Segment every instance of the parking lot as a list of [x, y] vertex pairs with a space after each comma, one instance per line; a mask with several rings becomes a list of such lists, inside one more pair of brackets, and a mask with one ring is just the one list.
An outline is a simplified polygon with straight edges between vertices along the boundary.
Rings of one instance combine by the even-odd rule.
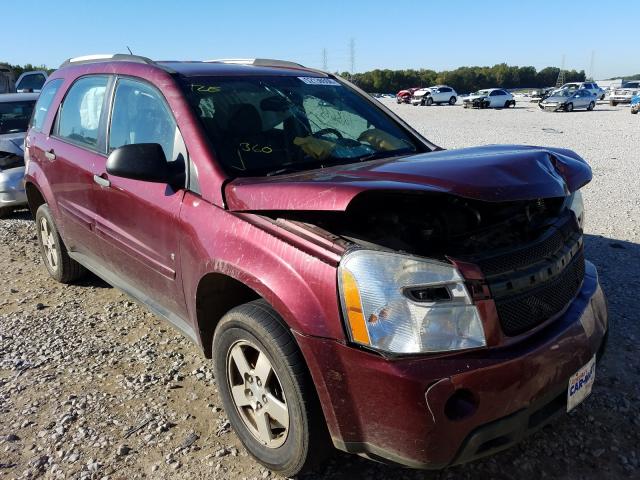
[[[162, 321], [93, 276], [74, 286], [63, 286], [50, 279], [38, 256], [34, 226], [26, 210], [0, 222], [0, 379], [0, 478], [226, 478], [235, 479], [266, 478], [273, 475], [249, 459], [225, 417], [210, 365], [189, 342]], [[330, 479], [377, 478], [564, 478], [571, 479], [640, 478], [640, 360], [636, 352], [640, 331], [635, 303], [640, 283], [640, 175], [637, 146], [640, 118], [631, 115], [628, 107], [599, 104], [593, 112], [545, 113], [527, 99], [519, 100], [515, 108], [496, 110], [465, 110], [461, 105], [418, 107], [384, 98], [383, 102], [434, 143], [448, 149], [484, 144], [510, 143], [570, 148], [585, 158], [593, 168], [593, 181], [584, 189], [587, 257], [597, 265], [609, 303], [611, 328], [608, 350], [597, 370], [593, 395], [578, 408], [510, 450], [478, 462], [438, 472], [418, 472], [379, 464], [339, 453], [316, 477]]]

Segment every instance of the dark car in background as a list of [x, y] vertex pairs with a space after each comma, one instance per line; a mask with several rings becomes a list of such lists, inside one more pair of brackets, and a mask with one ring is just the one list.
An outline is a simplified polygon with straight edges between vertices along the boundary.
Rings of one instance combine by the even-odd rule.
[[0, 94], [0, 218], [7, 216], [15, 209], [26, 206], [27, 202], [23, 181], [25, 169], [23, 145], [25, 136], [38, 94]]
[[55, 280], [72, 283], [88, 269], [143, 303], [181, 330], [214, 361], [215, 379], [229, 422], [250, 454], [267, 467], [287, 477], [309, 469], [335, 448], [376, 459], [419, 468], [440, 468], [470, 461], [509, 447], [559, 414], [573, 409], [590, 394], [608, 326], [606, 306], [595, 266], [584, 258], [582, 187], [592, 179], [590, 166], [574, 152], [560, 148], [500, 144], [447, 151], [431, 143], [376, 100], [339, 77], [284, 61], [156, 62], [137, 56], [116, 55], [70, 60], [52, 74], [43, 89], [26, 139], [27, 157], [26, 189], [44, 265]]

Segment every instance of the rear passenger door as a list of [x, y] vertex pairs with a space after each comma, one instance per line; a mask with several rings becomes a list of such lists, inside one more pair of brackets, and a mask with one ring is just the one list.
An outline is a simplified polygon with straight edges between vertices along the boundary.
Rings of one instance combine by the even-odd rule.
[[104, 128], [106, 121], [105, 108], [106, 94], [111, 77], [104, 75], [90, 75], [78, 78], [68, 90], [61, 104], [50, 136], [42, 142], [44, 152], [38, 152], [43, 170], [51, 187], [59, 216], [56, 220], [68, 249], [95, 260], [100, 258], [100, 247], [93, 230], [96, 215], [94, 169], [105, 162]]
[[[179, 268], [179, 239], [182, 234], [179, 223], [179, 212], [185, 189], [174, 189], [166, 184], [148, 182], [123, 178], [106, 173], [106, 161], [95, 174], [100, 178], [97, 196], [97, 206], [96, 233], [104, 242], [104, 261], [110, 281], [134, 296], [148, 303], [180, 328], [179, 318], [187, 318]], [[169, 162], [181, 158], [187, 163], [187, 151], [176, 122], [162, 94], [153, 86], [139, 79], [120, 77], [115, 84], [112, 100], [107, 141], [108, 153], [123, 145], [142, 143], [157, 143], [161, 145]]]

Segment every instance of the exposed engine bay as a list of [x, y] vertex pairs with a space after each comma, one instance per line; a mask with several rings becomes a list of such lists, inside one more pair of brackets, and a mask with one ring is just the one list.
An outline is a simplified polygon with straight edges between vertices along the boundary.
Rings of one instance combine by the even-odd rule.
[[361, 245], [372, 245], [432, 258], [443, 259], [447, 256], [464, 257], [528, 243], [541, 235], [557, 218], [565, 203], [565, 197], [511, 202], [484, 202], [445, 194], [398, 192], [367, 192], [355, 197], [345, 212], [282, 212], [288, 219], [309, 223]]

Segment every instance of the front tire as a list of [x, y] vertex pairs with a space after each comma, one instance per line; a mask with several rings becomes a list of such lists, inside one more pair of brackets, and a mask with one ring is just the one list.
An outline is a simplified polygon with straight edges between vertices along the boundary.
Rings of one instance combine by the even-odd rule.
[[431, 106], [434, 102], [432, 97], [428, 97], [425, 102], [427, 106]]
[[47, 204], [43, 204], [37, 209], [36, 216], [36, 223], [37, 237], [42, 260], [51, 277], [61, 283], [70, 283], [82, 277], [87, 271], [78, 263], [69, 257], [67, 249], [59, 234], [52, 216]]
[[244, 446], [255, 459], [269, 469], [285, 477], [308, 471], [323, 460], [331, 449], [323, 416], [315, 390], [303, 358], [290, 332], [286, 329], [277, 313], [262, 299], [232, 309], [220, 321], [213, 338], [214, 369], [224, 407], [231, 424]]
[[574, 108], [573, 103], [568, 103], [565, 107], [565, 111], [568, 112], [572, 112]]

